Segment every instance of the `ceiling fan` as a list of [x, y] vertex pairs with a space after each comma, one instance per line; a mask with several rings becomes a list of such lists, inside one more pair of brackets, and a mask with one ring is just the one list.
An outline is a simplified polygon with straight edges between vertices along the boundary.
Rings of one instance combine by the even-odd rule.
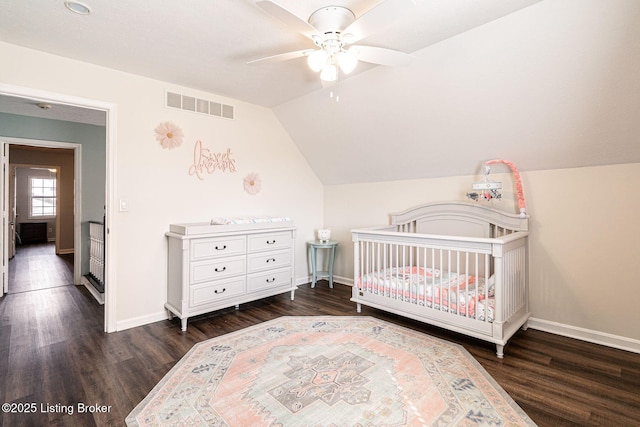
[[339, 70], [346, 74], [354, 70], [359, 61], [392, 66], [408, 65], [414, 57], [401, 51], [377, 47], [352, 44], [387, 25], [407, 11], [410, 6], [414, 5], [414, 0], [386, 0], [357, 18], [350, 9], [340, 6], [329, 6], [321, 8], [312, 13], [306, 21], [272, 0], [259, 0], [255, 4], [270, 15], [296, 31], [310, 38], [317, 48], [294, 51], [267, 57], [248, 62], [248, 64], [289, 60], [306, 56], [308, 64], [313, 71], [320, 72], [321, 82], [333, 82], [337, 80]]

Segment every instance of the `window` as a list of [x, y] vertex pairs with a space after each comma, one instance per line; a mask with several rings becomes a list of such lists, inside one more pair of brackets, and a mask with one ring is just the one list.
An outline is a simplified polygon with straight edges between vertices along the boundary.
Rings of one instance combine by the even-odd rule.
[[29, 181], [30, 185], [30, 193], [31, 197], [30, 210], [30, 217], [54, 217], [56, 214], [56, 178], [30, 177]]

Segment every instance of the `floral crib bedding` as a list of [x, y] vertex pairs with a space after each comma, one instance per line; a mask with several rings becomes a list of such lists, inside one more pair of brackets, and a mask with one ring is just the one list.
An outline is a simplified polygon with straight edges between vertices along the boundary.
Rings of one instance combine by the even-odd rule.
[[486, 278], [452, 272], [445, 272], [437, 269], [408, 266], [402, 267], [387, 268], [377, 271], [368, 273], [360, 277], [357, 285], [360, 290], [371, 293], [405, 301], [435, 309], [456, 313], [463, 316], [485, 321], [488, 313], [488, 321], [493, 323], [495, 307], [495, 292], [493, 276], [488, 279], [489, 286], [488, 291], [485, 285]]

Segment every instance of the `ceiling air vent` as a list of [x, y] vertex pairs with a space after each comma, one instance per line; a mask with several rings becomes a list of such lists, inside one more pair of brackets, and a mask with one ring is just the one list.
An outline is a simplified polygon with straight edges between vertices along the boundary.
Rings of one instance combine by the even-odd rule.
[[167, 107], [179, 109], [228, 119], [234, 119], [234, 106], [223, 104], [208, 100], [202, 99], [167, 91], [165, 100]]

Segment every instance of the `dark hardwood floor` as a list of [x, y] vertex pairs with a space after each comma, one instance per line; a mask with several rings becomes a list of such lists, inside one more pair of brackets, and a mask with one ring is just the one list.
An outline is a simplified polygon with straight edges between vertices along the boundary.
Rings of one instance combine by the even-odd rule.
[[[195, 343], [281, 316], [334, 315], [357, 315], [354, 304], [349, 301], [351, 287], [337, 284], [331, 290], [323, 280], [313, 289], [308, 285], [300, 287], [293, 303], [286, 294], [242, 305], [240, 310], [228, 309], [190, 319], [187, 332], [182, 334], [178, 318], [110, 334], [103, 333], [103, 310], [83, 287], [66, 286], [7, 295], [0, 300], [0, 402], [14, 404], [12, 409], [19, 409], [19, 404], [36, 404], [35, 413], [1, 413], [0, 426], [123, 426], [125, 417]], [[373, 316], [463, 345], [528, 414], [539, 426], [640, 426], [640, 355], [595, 345], [534, 330], [520, 331], [507, 346], [505, 359], [496, 359], [493, 345], [363, 306], [362, 316]], [[107, 413], [77, 413], [77, 403], [109, 407]], [[73, 415], [67, 414], [69, 405], [74, 409]]]
[[55, 243], [35, 243], [33, 244], [19, 245], [16, 249], [16, 255], [9, 262], [9, 293], [17, 293], [73, 284], [73, 254], [61, 255], [59, 256], [55, 254]]

